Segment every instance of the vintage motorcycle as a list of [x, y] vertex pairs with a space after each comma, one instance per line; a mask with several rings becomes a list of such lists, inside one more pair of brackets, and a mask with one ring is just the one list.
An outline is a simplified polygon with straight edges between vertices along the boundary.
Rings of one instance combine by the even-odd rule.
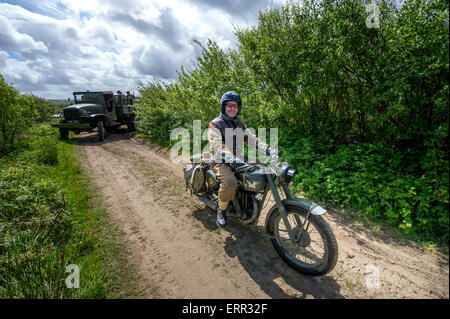
[[[319, 276], [328, 273], [335, 267], [338, 256], [338, 246], [334, 235], [329, 225], [322, 216], [327, 210], [309, 200], [293, 197], [288, 186], [298, 172], [286, 163], [280, 163], [277, 155], [271, 155], [266, 164], [258, 162], [254, 164], [246, 163], [234, 170], [238, 185], [235, 195], [228, 208], [227, 215], [231, 217], [235, 217], [245, 225], [257, 224], [260, 214], [269, 191], [271, 191], [276, 204], [271, 207], [266, 217], [265, 224], [265, 231], [269, 236], [274, 247], [280, 256], [287, 264], [300, 273], [313, 276]], [[209, 153], [203, 154], [191, 157], [191, 162], [183, 168], [186, 185], [196, 197], [213, 210], [217, 212], [219, 182], [212, 169], [216, 159]], [[280, 198], [284, 192], [284, 199]]]

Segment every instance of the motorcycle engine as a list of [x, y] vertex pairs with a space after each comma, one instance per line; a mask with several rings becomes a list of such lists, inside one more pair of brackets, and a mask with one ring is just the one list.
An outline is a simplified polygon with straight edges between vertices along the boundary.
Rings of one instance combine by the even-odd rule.
[[236, 192], [236, 197], [240, 205], [241, 213], [242, 213], [241, 220], [244, 224], [250, 224], [257, 220], [258, 216], [259, 207], [261, 203], [255, 196], [255, 194], [251, 192], [247, 192]]
[[209, 170], [206, 171], [206, 184], [208, 189], [210, 190], [214, 190], [219, 187], [219, 182], [216, 176], [213, 171], [209, 169]]

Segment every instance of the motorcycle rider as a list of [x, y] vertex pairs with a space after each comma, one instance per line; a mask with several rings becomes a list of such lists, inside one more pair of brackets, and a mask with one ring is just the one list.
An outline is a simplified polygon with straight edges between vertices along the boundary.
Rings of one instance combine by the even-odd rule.
[[[233, 169], [246, 164], [239, 156], [239, 145], [235, 142], [239, 140], [236, 136], [243, 133], [243, 141], [249, 145], [254, 146], [268, 154], [275, 154], [280, 155], [279, 151], [270, 147], [254, 135], [245, 125], [238, 116], [242, 109], [242, 102], [239, 94], [233, 91], [227, 91], [221, 98], [221, 114], [211, 121], [208, 126], [208, 139], [210, 146], [210, 151], [215, 157], [221, 160], [214, 163], [212, 169], [220, 183], [218, 194], [219, 202], [216, 223], [219, 227], [225, 227], [227, 223], [226, 211], [228, 207], [229, 201], [233, 199], [238, 184], [233, 172]], [[225, 145], [229, 142], [226, 138], [231, 131], [233, 137], [233, 141], [232, 145]]]

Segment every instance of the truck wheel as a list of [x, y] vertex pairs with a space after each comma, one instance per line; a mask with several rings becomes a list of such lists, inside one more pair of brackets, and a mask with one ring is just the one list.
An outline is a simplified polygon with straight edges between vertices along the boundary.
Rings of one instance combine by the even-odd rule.
[[129, 132], [131, 132], [136, 131], [135, 124], [135, 116], [132, 116], [131, 119], [131, 121], [127, 123], [127, 127]]
[[128, 131], [131, 132], [136, 131], [135, 125], [134, 121], [132, 122], [127, 124]]
[[104, 126], [102, 121], [99, 121], [97, 124], [98, 134], [98, 138], [100, 142], [103, 141], [104, 141], [105, 135], [105, 131]]
[[59, 129], [60, 136], [62, 140], [67, 140], [69, 136], [69, 131], [68, 129], [60, 128]]

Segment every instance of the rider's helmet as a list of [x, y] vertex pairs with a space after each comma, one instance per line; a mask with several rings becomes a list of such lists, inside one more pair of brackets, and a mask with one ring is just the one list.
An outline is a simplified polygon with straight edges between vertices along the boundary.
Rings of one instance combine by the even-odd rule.
[[225, 113], [225, 108], [226, 102], [231, 101], [237, 102], [238, 104], [238, 116], [241, 111], [242, 105], [241, 99], [238, 93], [237, 93], [233, 91], [229, 91], [225, 93], [224, 93], [221, 99], [221, 111], [224, 115]]

